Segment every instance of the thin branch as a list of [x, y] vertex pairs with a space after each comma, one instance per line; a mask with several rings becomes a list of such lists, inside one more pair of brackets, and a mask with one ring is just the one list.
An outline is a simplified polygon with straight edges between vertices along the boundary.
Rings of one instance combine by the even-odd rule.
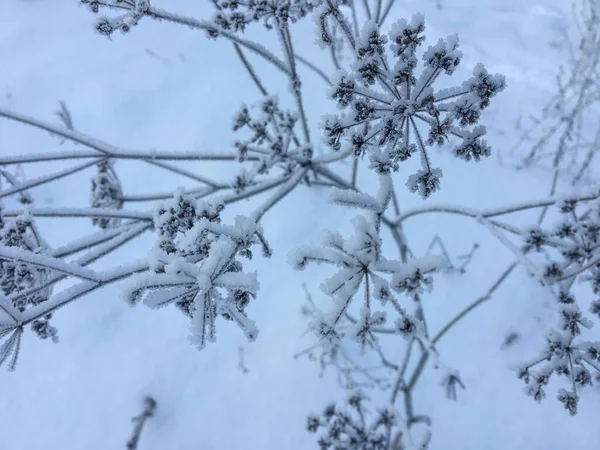
[[325, 72], [323, 71], [315, 65], [306, 59], [296, 54], [296, 58], [299, 62], [303, 64], [309, 68], [313, 71], [320, 77], [330, 86], [332, 86], [332, 84]]
[[156, 408], [156, 401], [152, 397], [148, 396], [145, 401], [144, 409], [141, 414], [133, 418], [132, 420], [135, 424], [132, 436], [127, 443], [127, 450], [137, 450], [139, 441], [141, 434], [143, 428], [146, 421], [151, 417], [152, 417]]
[[66, 177], [84, 170], [106, 160], [105, 156], [101, 158], [97, 158], [90, 162], [88, 162], [63, 170], [44, 176], [28, 180], [15, 184], [11, 187], [3, 191], [0, 191], [0, 198], [3, 198], [13, 194], [20, 193], [28, 189]]
[[[436, 335], [432, 341], [432, 344], [436, 344], [449, 330], [478, 306], [491, 298], [491, 296], [506, 279], [518, 264], [518, 262], [514, 262], [509, 266], [491, 286], [485, 294], [477, 299], [455, 317]], [[425, 351], [421, 356], [407, 386], [407, 390], [412, 390], [418, 381], [427, 362], [428, 361], [430, 352]]]
[[294, 189], [302, 180], [308, 171], [305, 167], [304, 169], [300, 170], [281, 186], [269, 200], [258, 209], [254, 211], [252, 215], [255, 221], [257, 222], [276, 204]]
[[473, 302], [460, 312], [439, 331], [433, 339], [432, 343], [436, 343], [455, 325], [472, 311], [480, 305], [491, 298], [491, 296], [496, 290], [505, 280], [518, 265], [518, 261], [515, 261], [507, 267], [507, 268], [492, 285], [484, 295]]
[[174, 173], [208, 185], [215, 188], [221, 187], [225, 187], [227, 185], [220, 184], [214, 181], [208, 179], [193, 172], [183, 169], [177, 167], [163, 162], [150, 160], [146, 160], [146, 162]]
[[257, 54], [276, 67], [287, 75], [292, 77], [292, 74], [283, 62], [264, 47], [254, 42], [241, 38], [234, 33], [221, 29], [217, 28], [214, 23], [197, 20], [193, 18], [169, 12], [158, 8], [150, 7], [145, 14], [155, 19], [162, 20], [174, 23], [185, 25], [189, 27], [214, 33], [242, 46]]
[[3, 211], [3, 215], [7, 217], [15, 217], [28, 212], [33, 216], [42, 217], [68, 217], [73, 218], [77, 217], [84, 218], [105, 217], [127, 219], [135, 219], [153, 221], [153, 212], [148, 212], [104, 209], [102, 208], [31, 208], [27, 210], [9, 210]]
[[0, 258], [5, 259], [12, 260], [24, 263], [30, 265], [64, 273], [79, 278], [92, 281], [101, 281], [93, 270], [87, 269], [72, 263], [67, 263], [59, 259], [39, 254], [16, 247], [11, 247], [0, 245]]
[[100, 288], [121, 280], [128, 278], [133, 274], [143, 272], [148, 270], [148, 265], [147, 260], [144, 259], [121, 266], [118, 270], [110, 269], [104, 272], [97, 272], [98, 278], [102, 281], [96, 282], [87, 280], [78, 283], [71, 287], [64, 290], [45, 301], [25, 311], [21, 315], [21, 323], [25, 325], [50, 313]]
[[295, 54], [293, 48], [292, 38], [287, 25], [284, 25], [279, 29], [281, 41], [287, 57], [287, 60], [291, 74], [292, 90], [296, 101], [299, 114], [305, 139], [307, 143], [310, 143], [310, 136], [307, 119], [304, 108], [301, 87], [301, 83], [296, 70], [296, 65]]
[[[120, 198], [119, 199], [125, 202], [138, 202], [162, 200], [173, 198], [173, 190], [160, 193], [149, 194], [131, 195], [125, 195]], [[222, 189], [222, 187], [201, 187], [197, 188], [187, 189], [182, 192], [185, 194], [190, 194], [197, 198], [202, 198], [212, 194]]]
[[[232, 161], [238, 159], [238, 155], [233, 153], [215, 153], [191, 151], [163, 152], [154, 150], [142, 151], [135, 151], [119, 149], [110, 155], [111, 159], [154, 160], [197, 161]], [[64, 151], [22, 155], [8, 156], [0, 156], [0, 165], [6, 165], [75, 159], [99, 158], [97, 151], [83, 151]], [[247, 160], [255, 162], [258, 158], [248, 156]]]
[[[82, 267], [90, 264], [103, 257], [137, 237], [151, 228], [151, 223], [146, 222], [136, 226], [132, 227], [130, 231], [122, 232], [105, 243], [99, 243], [96, 248], [79, 257], [75, 262]], [[68, 275], [58, 275], [35, 287], [11, 295], [7, 298], [12, 302], [16, 302], [57, 283], [65, 279]]]
[[[435, 205], [416, 208], [407, 211], [401, 214], [394, 222], [396, 225], [411, 217], [423, 214], [434, 213], [451, 213], [476, 218], [480, 216], [484, 218], [489, 218], [512, 213], [553, 205], [560, 201], [564, 200], [564, 197], [548, 197], [543, 199], [531, 201], [500, 208], [483, 210], [479, 211], [474, 209], [464, 207], [449, 205]], [[598, 194], [590, 194], [588, 193], [572, 198], [572, 200], [579, 201], [588, 201], [598, 199]]]
[[236, 52], [241, 60], [249, 75], [252, 79], [264, 97], [268, 95], [267, 91], [258, 77], [254, 69], [249, 62], [245, 56], [239, 44], [237, 43], [233, 43], [234, 48]]
[[381, 18], [378, 23], [380, 27], [382, 25], [383, 25], [395, 1], [396, 0], [388, 0], [387, 4], [381, 17]]

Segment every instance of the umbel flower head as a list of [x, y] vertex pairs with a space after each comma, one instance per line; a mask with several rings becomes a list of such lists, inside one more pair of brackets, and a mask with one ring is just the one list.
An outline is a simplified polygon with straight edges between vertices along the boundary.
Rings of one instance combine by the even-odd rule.
[[294, 113], [280, 109], [277, 96], [267, 96], [253, 108], [243, 105], [233, 120], [233, 132], [245, 132], [247, 138], [234, 141], [239, 162], [245, 162], [249, 157], [253, 157], [254, 161], [249, 170], [243, 169], [237, 173], [231, 187], [238, 193], [242, 192], [256, 183], [262, 175], [267, 175], [274, 168], [281, 170], [286, 177], [293, 173], [298, 164], [307, 164], [312, 157], [313, 151], [311, 146], [299, 140], [295, 128], [298, 118]]
[[247, 25], [252, 22], [263, 22], [264, 26], [268, 29], [283, 25], [291, 21], [293, 23], [304, 17], [313, 9], [312, 1], [301, 0], [212, 0], [218, 10], [213, 20], [219, 28], [230, 31], [244, 31]]
[[421, 169], [409, 178], [407, 185], [410, 191], [419, 192], [424, 199], [440, 188], [441, 170], [432, 166], [427, 149], [434, 146], [441, 146], [455, 138], [459, 140], [453, 151], [455, 156], [462, 159], [479, 161], [482, 157], [490, 155], [490, 148], [484, 139], [485, 127], [476, 125], [479, 121], [482, 110], [489, 106], [491, 98], [505, 88], [504, 76], [489, 74], [481, 64], [476, 65], [471, 78], [458, 87], [436, 91], [433, 86], [440, 76], [453, 74], [461, 62], [462, 53], [458, 48], [458, 39], [456, 35], [438, 41], [436, 45], [430, 46], [422, 55], [422, 70], [418, 73], [417, 49], [423, 45], [425, 27], [422, 15], [416, 14], [409, 23], [404, 18], [394, 25], [386, 37], [374, 22], [368, 22], [355, 44], [355, 60], [350, 72], [340, 70], [334, 78], [330, 94], [344, 114], [325, 117], [324, 124], [328, 144], [335, 150], [340, 150], [345, 142], [357, 157], [369, 154], [371, 168], [380, 173], [398, 172], [399, 164], [418, 152], [421, 157]]
[[[97, 165], [97, 172], [91, 181], [91, 206], [95, 208], [117, 209], [121, 209], [123, 204], [121, 183], [114, 169], [112, 161], [106, 161]], [[120, 218], [92, 218], [93, 224], [98, 226], [103, 229], [114, 227], [120, 225]]]
[[[9, 259], [0, 258], [0, 293], [10, 298], [15, 308], [23, 312], [48, 300], [52, 292], [52, 286], [47, 283], [56, 274], [49, 269]], [[32, 218], [28, 213], [9, 219], [2, 218], [2, 210], [0, 206], [0, 246], [18, 249], [37, 254], [43, 254], [48, 252], [48, 248], [39, 239], [40, 234]], [[51, 314], [47, 314], [43, 317], [33, 321], [31, 327], [38, 337], [42, 339], [51, 339], [55, 342], [59, 341], [57, 329], [50, 324]]]
[[391, 430], [399, 424], [398, 415], [392, 408], [379, 409], [373, 416], [369, 416], [370, 424], [365, 421], [368, 410], [365, 404], [369, 399], [362, 391], [356, 391], [351, 393], [345, 405], [341, 407], [331, 404], [324, 408], [321, 414], [311, 414], [307, 420], [307, 430], [312, 433], [321, 432], [318, 442], [320, 448], [324, 449], [381, 450], [389, 448]]
[[197, 199], [178, 191], [172, 199], [159, 206], [156, 212], [155, 222], [158, 238], [148, 260], [151, 271], [133, 278], [125, 293], [126, 299], [132, 306], [142, 300], [149, 307], [156, 309], [173, 303], [191, 319], [191, 341], [201, 349], [208, 343], [216, 340], [216, 319], [220, 317], [237, 323], [249, 340], [254, 340], [258, 332], [253, 321], [247, 317], [246, 307], [258, 292], [258, 281], [255, 272], [245, 273], [241, 258], [248, 260], [254, 255], [251, 249], [255, 244], [262, 246], [264, 256], [270, 256], [271, 251], [263, 237], [261, 226], [249, 217], [236, 216], [234, 226], [222, 225], [220, 214], [223, 209], [223, 204], [214, 204]]
[[[581, 390], [597, 383], [600, 372], [600, 342], [583, 340], [583, 334], [594, 325], [593, 319], [600, 316], [600, 300], [593, 300], [600, 292], [600, 202], [597, 197], [597, 192], [591, 191], [591, 201], [579, 201], [566, 198], [557, 204], [562, 218], [550, 229], [543, 229], [538, 226], [530, 228], [524, 235], [523, 250], [544, 252], [549, 258], [543, 274], [543, 281], [553, 287], [558, 320], [556, 328], [547, 335], [546, 342], [538, 355], [517, 369], [517, 376], [525, 382], [525, 393], [540, 403], [546, 396], [546, 390], [552, 377], [562, 378], [566, 388], [558, 389], [557, 398], [571, 415], [576, 415]], [[577, 282], [588, 282], [588, 295], [576, 296], [572, 286]], [[588, 315], [582, 307], [586, 302], [589, 306]]]

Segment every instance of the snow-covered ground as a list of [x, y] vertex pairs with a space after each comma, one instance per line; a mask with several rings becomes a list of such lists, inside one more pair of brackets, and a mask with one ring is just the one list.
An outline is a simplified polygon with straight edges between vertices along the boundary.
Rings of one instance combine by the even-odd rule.
[[[306, 414], [344, 396], [330, 371], [320, 380], [316, 364], [291, 357], [309, 344], [299, 310], [306, 299], [300, 283], [305, 282], [318, 300], [319, 270], [298, 274], [286, 263], [287, 253], [298, 245], [312, 243], [323, 228], [347, 230], [351, 212], [331, 208], [318, 193], [301, 187], [264, 220], [265, 233], [276, 251], [272, 259], [253, 262], [260, 274], [261, 292], [249, 311], [260, 329], [259, 340], [248, 345], [239, 329], [229, 323], [220, 323], [218, 341], [199, 353], [188, 341], [188, 320], [174, 307], [155, 312], [142, 306], [130, 309], [113, 285], [61, 309], [53, 319], [61, 340], [55, 345], [26, 332], [16, 373], [0, 372], [0, 450], [73, 449], [123, 449], [132, 429], [130, 418], [139, 413], [144, 395], [151, 394], [158, 402], [157, 412], [144, 429], [139, 450], [316, 449], [315, 437], [305, 431]], [[77, 130], [126, 148], [178, 150], [195, 149], [222, 149], [231, 145], [230, 119], [241, 103], [260, 99], [228, 42], [208, 40], [204, 33], [146, 19], [126, 36], [116, 35], [112, 42], [93, 33], [93, 17], [74, 0], [1, 0], [0, 5], [0, 106], [53, 122], [59, 99], [67, 102]], [[415, 394], [416, 412], [431, 415], [433, 423], [432, 449], [600, 449], [597, 415], [600, 393], [592, 390], [582, 397], [578, 416], [571, 418], [553, 397], [539, 405], [522, 393], [522, 384], [508, 367], [533, 355], [552, 316], [547, 295], [519, 269], [483, 307], [450, 332], [439, 347], [445, 363], [459, 370], [467, 387], [455, 403], [445, 399], [437, 371], [428, 368]], [[444, 170], [443, 189], [426, 202], [460, 204], [476, 208], [493, 207], [548, 195], [552, 176], [541, 169], [516, 172], [510, 150], [518, 138], [517, 119], [538, 111], [555, 88], [555, 75], [564, 55], [550, 44], [558, 38], [561, 27], [571, 27], [569, 6], [565, 0], [443, 0], [439, 11], [435, 1], [399, 0], [391, 19], [425, 13], [429, 40], [457, 32], [465, 58], [456, 78], [466, 77], [477, 61], [506, 76], [508, 87], [484, 115], [494, 156], [474, 166], [437, 153], [435, 158]], [[423, 252], [436, 233], [443, 239], [451, 256], [467, 253], [475, 241], [481, 245], [466, 275], [438, 276], [433, 294], [424, 299], [431, 328], [439, 329], [447, 319], [484, 292], [512, 260], [512, 255], [488, 237], [485, 230], [463, 218], [440, 215], [415, 217], [407, 222], [406, 232], [415, 250]], [[22, 125], [0, 119], [0, 155], [74, 149], [71, 145]], [[32, 191], [39, 206], [87, 205], [90, 172], [85, 172]], [[166, 191], [180, 185], [181, 179], [139, 164], [118, 163], [125, 192]], [[45, 237], [53, 246], [91, 229], [88, 220], [41, 219]], [[306, 73], [307, 110], [315, 133], [318, 117], [333, 107], [324, 99], [324, 86], [312, 73]], [[314, 46], [310, 21], [293, 28], [299, 53], [330, 67], [327, 55]], [[97, 265], [105, 268], [143, 256], [151, 244], [146, 236]], [[211, 2], [162, 1], [160, 6], [198, 17], [208, 16]], [[285, 82], [275, 73], [260, 72], [266, 84], [287, 93]], [[27, 177], [40, 176], [63, 163], [28, 166]], [[500, 348], [508, 332], [518, 332], [522, 339], [506, 350]], [[407, 194], [400, 202], [403, 209], [423, 204], [419, 197]], [[535, 222], [536, 214], [521, 214], [520, 223]], [[247, 373], [239, 370], [241, 344]], [[220, 172], [230, 180], [234, 173]]]

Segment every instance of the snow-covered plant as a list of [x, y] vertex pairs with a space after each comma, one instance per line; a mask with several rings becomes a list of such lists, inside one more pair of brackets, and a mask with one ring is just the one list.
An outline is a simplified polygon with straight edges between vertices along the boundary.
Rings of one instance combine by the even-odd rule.
[[[55, 274], [49, 268], [33, 263], [20, 260], [23, 251], [34, 255], [47, 253], [48, 249], [41, 240], [39, 232], [32, 217], [26, 213], [13, 218], [4, 218], [0, 206], [0, 248], [2, 248], [2, 257], [0, 257], [0, 292], [7, 297], [14, 308], [21, 312], [45, 302], [51, 296], [53, 284], [51, 280]], [[51, 338], [54, 342], [58, 341], [57, 329], [48, 323], [52, 316], [49, 312], [42, 317], [35, 319], [31, 324], [32, 330], [42, 339]]]
[[289, 111], [280, 110], [277, 96], [267, 96], [257, 106], [258, 114], [253, 114], [248, 106], [244, 105], [234, 118], [233, 131], [237, 132], [241, 130], [249, 132], [250, 136], [244, 140], [235, 141], [235, 147], [238, 153], [239, 162], [245, 162], [249, 156], [254, 156], [253, 161], [249, 170], [243, 168], [237, 176], [232, 186], [238, 193], [255, 184], [260, 176], [269, 174], [270, 170], [275, 167], [280, 169], [284, 175], [288, 176], [295, 172], [295, 167], [301, 164], [308, 165], [313, 155], [312, 145], [301, 142], [294, 127], [298, 121], [297, 115]]
[[[363, 347], [376, 344], [376, 335], [372, 330], [387, 323], [387, 313], [377, 309], [390, 304], [398, 318], [394, 322], [394, 329], [408, 340], [414, 338], [426, 341], [423, 326], [417, 318], [408, 313], [397, 298], [396, 294], [419, 295], [431, 287], [430, 273], [445, 267], [446, 261], [441, 255], [410, 259], [404, 263], [399, 260], [389, 260], [382, 255], [381, 223], [383, 215], [391, 198], [391, 175], [380, 175], [381, 188], [376, 198], [363, 194], [334, 188], [332, 198], [334, 202], [363, 209], [368, 214], [355, 217], [353, 221], [355, 233], [350, 239], [344, 239], [339, 233], [329, 232], [324, 234], [320, 246], [300, 248], [291, 255], [291, 263], [300, 270], [310, 262], [327, 263], [338, 267], [338, 271], [321, 285], [324, 294], [332, 299], [333, 308], [314, 323], [312, 327], [322, 339], [326, 339], [333, 345], [337, 345], [340, 338], [349, 337], [356, 339]], [[363, 292], [358, 318], [353, 329], [344, 331], [339, 330], [340, 323], [346, 316], [359, 290]]]
[[[91, 180], [91, 206], [95, 208], [120, 209], [123, 205], [121, 184], [115, 171], [112, 162], [108, 160], [97, 165], [97, 175]], [[107, 228], [117, 226], [121, 223], [120, 218], [105, 218], [92, 218], [93, 223], [101, 228]]]
[[307, 428], [310, 433], [321, 433], [317, 443], [322, 450], [330, 449], [371, 450], [393, 450], [426, 448], [430, 438], [428, 434], [420, 443], [411, 442], [407, 446], [401, 442], [406, 431], [398, 419], [398, 413], [391, 408], [381, 408], [371, 418], [365, 405], [369, 398], [364, 392], [358, 390], [351, 393], [344, 408], [338, 407], [334, 404], [327, 405], [321, 414], [311, 414], [307, 421]]
[[270, 250], [263, 238], [261, 228], [252, 219], [240, 216], [236, 218], [234, 227], [221, 224], [220, 214], [223, 209], [223, 204], [210, 204], [178, 192], [174, 199], [159, 207], [154, 221], [158, 237], [157, 243], [150, 253], [150, 270], [147, 274], [134, 276], [126, 296], [132, 305], [143, 299], [144, 303], [151, 308], [158, 308], [173, 303], [192, 319], [191, 330], [191, 340], [201, 348], [216, 339], [216, 318], [220, 316], [236, 322], [249, 340], [254, 340], [258, 332], [253, 321], [247, 318], [245, 308], [258, 291], [257, 273], [243, 273], [243, 265], [239, 258], [252, 259], [251, 247], [255, 244], [262, 245], [264, 256], [269, 256]]
[[368, 153], [371, 163], [371, 168], [380, 173], [399, 170], [400, 164], [417, 152], [421, 157], [421, 169], [409, 178], [407, 184], [409, 190], [427, 198], [440, 187], [441, 170], [432, 166], [427, 147], [442, 146], [454, 136], [462, 140], [453, 150], [454, 155], [467, 161], [480, 159], [490, 155], [491, 149], [482, 137], [486, 133], [483, 126], [471, 127], [478, 123], [482, 110], [488, 106], [491, 98], [505, 88], [504, 76], [490, 75], [480, 63], [474, 68], [473, 77], [459, 87], [435, 91], [433, 85], [440, 76], [453, 74], [461, 62], [462, 53], [458, 48], [458, 38], [455, 34], [428, 48], [422, 55], [423, 67], [421, 74], [417, 73], [418, 61], [417, 50], [425, 41], [425, 27], [423, 15], [415, 15], [411, 21], [399, 20], [385, 36], [374, 21], [367, 22], [353, 45], [356, 59], [349, 72], [341, 70], [333, 77], [330, 95], [346, 114], [326, 118], [324, 125], [329, 144], [335, 151], [348, 146], [357, 158]]
[[[556, 301], [558, 316], [557, 328], [548, 333], [546, 344], [537, 357], [517, 369], [518, 376], [527, 384], [525, 392], [539, 402], [545, 397], [544, 386], [548, 384], [553, 375], [563, 376], [568, 380], [567, 389], [560, 388], [558, 398], [572, 415], [576, 414], [580, 389], [593, 384], [593, 374], [600, 375], [600, 343], [583, 340], [581, 335], [591, 328], [594, 322], [591, 318], [600, 318], [600, 300], [589, 301], [589, 294], [600, 296], [600, 203], [597, 199], [587, 202], [568, 198], [557, 204], [562, 217], [551, 229], [531, 228], [525, 238], [525, 249], [543, 252], [548, 260], [544, 273], [544, 280], [553, 287], [552, 293]], [[577, 281], [586, 282], [589, 286], [582, 295], [574, 294], [573, 287]]]
[[267, 29], [273, 29], [289, 22], [293, 23], [306, 16], [313, 8], [313, 3], [317, 3], [317, 0], [253, 0], [249, 1], [227, 0], [212, 0], [218, 11], [214, 16], [213, 20], [217, 26], [225, 30], [240, 31], [244, 31], [247, 25], [252, 22], [262, 22]]
[[[362, 4], [340, 0], [214, 0], [206, 21], [156, 8], [147, 0], [79, 0], [98, 16], [95, 28], [99, 34], [116, 39], [115, 31], [127, 32], [145, 20], [167, 21], [205, 32], [211, 38], [229, 41], [262, 98], [249, 98], [233, 118], [233, 136], [216, 149], [187, 151], [127, 150], [74, 130], [72, 116], [62, 103], [60, 127], [0, 107], [0, 116], [48, 132], [65, 142], [77, 143], [80, 148], [47, 153], [0, 156], [0, 173], [10, 181], [0, 192], [12, 204], [0, 214], [0, 311], [0, 362], [15, 366], [23, 327], [30, 324], [41, 338], [57, 336], [47, 320], [57, 309], [110, 284], [125, 282], [124, 297], [131, 305], [141, 302], [154, 309], [173, 304], [190, 320], [191, 340], [199, 349], [216, 339], [217, 318], [235, 322], [250, 341], [259, 333], [248, 313], [259, 292], [258, 274], [247, 268], [258, 246], [266, 258], [272, 254], [260, 221], [295, 189], [327, 190], [332, 203], [357, 210], [349, 237], [335, 230], [323, 232], [320, 244], [299, 246], [288, 258], [298, 270], [315, 264], [327, 264], [321, 289], [324, 297], [305, 309], [316, 343], [304, 353], [321, 363], [322, 369], [333, 366], [350, 395], [347, 408], [332, 406], [308, 419], [309, 432], [321, 432], [320, 447], [340, 449], [428, 449], [431, 435], [429, 416], [416, 412], [415, 387], [430, 365], [440, 373], [438, 390], [455, 400], [458, 388], [466, 387], [457, 370], [442, 364], [437, 345], [462, 319], [494, 295], [516, 267], [522, 267], [556, 297], [561, 321], [539, 357], [522, 366], [518, 374], [528, 383], [527, 392], [539, 400], [551, 374], [565, 375], [571, 384], [558, 397], [572, 414], [576, 411], [578, 397], [600, 365], [598, 345], [579, 336], [590, 323], [583, 310], [599, 315], [600, 302], [577, 301], [573, 286], [576, 279], [588, 280], [595, 295], [600, 294], [600, 211], [598, 190], [571, 195], [567, 200], [552, 193], [545, 198], [487, 210], [432, 204], [404, 210], [399, 183], [427, 199], [440, 189], [441, 169], [432, 165], [432, 146], [447, 149], [460, 159], [478, 161], [492, 152], [480, 120], [493, 98], [505, 88], [504, 77], [488, 73], [481, 63], [474, 65], [470, 78], [452, 88], [443, 87], [445, 77], [457, 75], [463, 57], [455, 35], [426, 47], [424, 18], [420, 14], [385, 25], [394, 1], [366, 0]], [[424, 305], [434, 293], [433, 277], [465, 272], [466, 264], [455, 267], [437, 234], [425, 254], [413, 250], [403, 224], [413, 216], [452, 213], [477, 222], [515, 258], [487, 290], [435, 331], [428, 322]], [[30, 189], [89, 169], [93, 170], [91, 207], [39, 208]], [[118, 159], [166, 171], [195, 183], [175, 191], [129, 195], [120, 181]], [[35, 225], [38, 216], [54, 220], [77, 217], [90, 219], [97, 228], [53, 248], [43, 242]], [[323, 68], [297, 54], [290, 29], [298, 20], [313, 15], [318, 45], [330, 51], [333, 69]], [[308, 115], [306, 90], [300, 78], [300, 67], [320, 76], [338, 114], [323, 116], [321, 129], [313, 128], [318, 118]], [[151, 233], [153, 245], [134, 260], [99, 270], [94, 263], [145, 233]], [[20, 181], [10, 175], [4, 166], [75, 159], [84, 161], [56, 172]], [[273, 92], [265, 87], [247, 54], [275, 69], [288, 81], [289, 92]], [[504, 222], [502, 216], [537, 209], [543, 211], [535, 228]], [[253, 26], [265, 26], [278, 42], [271, 50], [249, 38]], [[565, 219], [553, 230], [543, 224], [547, 208], [558, 205]], [[177, 164], [192, 162], [225, 164], [227, 172], [191, 169]], [[364, 163], [379, 185], [357, 180], [359, 169]], [[418, 153], [421, 168], [407, 175], [409, 157]], [[250, 214], [236, 214], [236, 203], [249, 199]], [[376, 360], [378, 373], [362, 363]], [[357, 387], [373, 390], [372, 396], [356, 392]], [[437, 238], [442, 255], [432, 252]], [[547, 256], [547, 265], [531, 256]], [[61, 281], [68, 282], [63, 290], [56, 289]], [[344, 173], [348, 161], [353, 172]]]
[[526, 155], [523, 159], [523, 166], [548, 163], [552, 168], [567, 176], [574, 186], [593, 173], [596, 155], [600, 150], [600, 125], [597, 120], [600, 109], [600, 59], [597, 51], [600, 44], [600, 0], [574, 0], [573, 5], [573, 16], [577, 32], [575, 39], [564, 29], [558, 38], [560, 43], [559, 49], [567, 53], [567, 62], [557, 76], [557, 92], [546, 104], [540, 113], [534, 117], [532, 125], [525, 129], [514, 150], [526, 151]]

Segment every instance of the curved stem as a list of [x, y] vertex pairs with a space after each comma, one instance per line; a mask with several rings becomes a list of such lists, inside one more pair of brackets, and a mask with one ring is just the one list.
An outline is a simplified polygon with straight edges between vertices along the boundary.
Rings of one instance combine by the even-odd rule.
[[257, 54], [289, 76], [293, 75], [282, 61], [262, 46], [256, 43], [239, 37], [234, 33], [217, 28], [213, 23], [197, 20], [193, 18], [169, 12], [158, 8], [150, 7], [145, 14], [155, 19], [167, 21], [180, 24], [204, 31], [216, 33], [218, 36], [222, 36]]

